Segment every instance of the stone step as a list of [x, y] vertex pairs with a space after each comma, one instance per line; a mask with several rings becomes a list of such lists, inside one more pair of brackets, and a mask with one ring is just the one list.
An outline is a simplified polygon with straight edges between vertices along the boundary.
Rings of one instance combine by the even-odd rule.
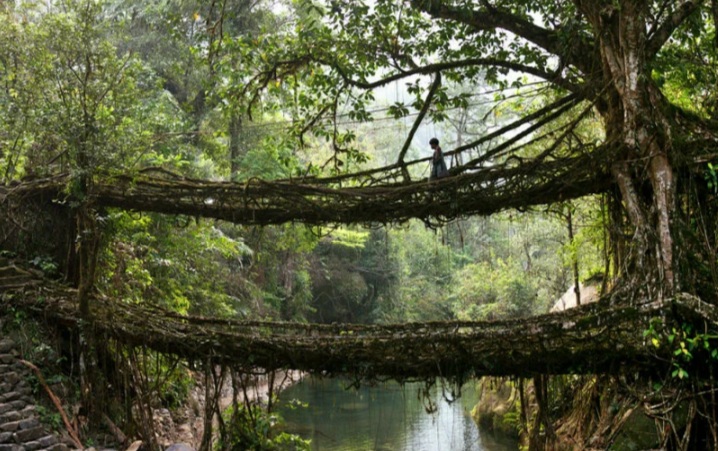
[[40, 451], [69, 451], [69, 449], [66, 445], [59, 443], [47, 448], [46, 448]]
[[0, 402], [6, 403], [19, 400], [24, 396], [23, 393], [16, 391], [11, 391], [4, 394], [0, 394]]
[[27, 451], [35, 451], [40, 449], [43, 447], [37, 442], [39, 441], [30, 441], [32, 442], [27, 442], [22, 444], [23, 448]]
[[[39, 426], [18, 430], [15, 434], [14, 438], [17, 443], [24, 443], [34, 441], [38, 439], [47, 435], [47, 434], [43, 426]], [[36, 419], [32, 419], [38, 424]]]
[[1, 340], [0, 341], [0, 354], [5, 354], [10, 353], [10, 351], [14, 350], [15, 346], [15, 344], [12, 340], [8, 339], [3, 339]]
[[22, 380], [22, 377], [15, 371], [12, 371], [4, 373], [3, 377], [4, 381], [8, 383], [13, 385], [13, 386]]
[[19, 428], [19, 420], [15, 421], [7, 422], [0, 424], [0, 433], [3, 432], [14, 432], [18, 430]]
[[37, 440], [37, 442], [41, 445], [40, 448], [48, 448], [55, 445], [59, 443], [59, 442], [56, 436], [52, 435], [45, 435], [45, 436]]
[[31, 404], [27, 404], [22, 410], [18, 410], [20, 414], [23, 419], [32, 418], [36, 416], [36, 409], [35, 405]]
[[[41, 424], [37, 415], [35, 401], [31, 396], [31, 388], [28, 382], [31, 378], [30, 371], [19, 362], [15, 342], [4, 336], [0, 341], [0, 451], [69, 451], [69, 447], [60, 442], [58, 437], [50, 432]], [[15, 269], [6, 267], [0, 269], [0, 289], [7, 284], [20, 283], [24, 280], [29, 280], [29, 273], [24, 274], [12, 273]]]
[[14, 363], [17, 359], [17, 357], [11, 353], [6, 353], [4, 354], [0, 354], [0, 363], [5, 364], [10, 364]]
[[23, 419], [21, 415], [18, 411], [13, 409], [14, 410], [9, 411], [2, 415], [0, 415], [0, 429], [5, 425], [12, 423], [18, 422]]
[[30, 386], [26, 380], [22, 380], [15, 384], [13, 390], [21, 393], [25, 396], [31, 392], [31, 390]]
[[[9, 403], [12, 407], [12, 408], [20, 413], [28, 404], [28, 400], [21, 397], [21, 399], [13, 401]], [[21, 413], [22, 418], [27, 418], [27, 416], [22, 416], [22, 414]]]
[[19, 424], [19, 428], [21, 431], [24, 430], [35, 429], [41, 426], [39, 421], [38, 419], [33, 417], [34, 418], [27, 418], [23, 420], [21, 420]]

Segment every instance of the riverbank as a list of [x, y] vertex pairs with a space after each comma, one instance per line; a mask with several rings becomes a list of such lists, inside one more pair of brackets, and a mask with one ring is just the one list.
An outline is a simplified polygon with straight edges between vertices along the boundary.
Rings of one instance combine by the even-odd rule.
[[[191, 389], [185, 402], [177, 409], [159, 408], [154, 409], [153, 414], [155, 436], [160, 446], [164, 448], [175, 443], [185, 443], [198, 450], [204, 431], [205, 385], [203, 381], [204, 377], [202, 373], [192, 372], [191, 376], [195, 383]], [[276, 371], [273, 381], [268, 375], [254, 376], [246, 385], [246, 389], [238, 397], [238, 402], [245, 402], [265, 404], [268, 402], [270, 391], [274, 394], [278, 394], [302, 380], [303, 373], [296, 371]], [[222, 387], [219, 402], [221, 412], [225, 411], [233, 402], [233, 390], [231, 380], [226, 380]], [[217, 431], [217, 420], [215, 416], [213, 431]]]

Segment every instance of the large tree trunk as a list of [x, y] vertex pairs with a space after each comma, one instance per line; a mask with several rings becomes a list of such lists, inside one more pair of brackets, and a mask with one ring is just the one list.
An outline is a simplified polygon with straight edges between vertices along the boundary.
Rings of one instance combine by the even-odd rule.
[[640, 283], [661, 297], [671, 295], [676, 287], [674, 268], [672, 223], [675, 209], [675, 188], [673, 170], [669, 156], [671, 148], [671, 122], [664, 114], [666, 101], [652, 80], [649, 63], [650, 55], [645, 54], [648, 43], [645, 26], [648, 10], [646, 2], [634, 0], [621, 0], [619, 5], [598, 2], [578, 1], [579, 7], [584, 9], [600, 37], [600, 46], [607, 82], [607, 88], [618, 100], [604, 112], [608, 138], [615, 138], [624, 150], [612, 166], [612, 172], [620, 190], [627, 216], [634, 228], [632, 264], [635, 276], [648, 283]]

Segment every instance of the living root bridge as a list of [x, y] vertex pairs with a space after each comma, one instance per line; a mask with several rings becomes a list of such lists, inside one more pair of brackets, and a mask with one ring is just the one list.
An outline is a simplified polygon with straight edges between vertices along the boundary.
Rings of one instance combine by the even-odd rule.
[[[525, 319], [487, 322], [445, 322], [413, 323], [398, 325], [304, 324], [280, 322], [249, 322], [184, 316], [145, 306], [124, 303], [101, 297], [94, 299], [93, 326], [97, 333], [129, 346], [145, 346], [160, 352], [203, 361], [209, 356], [216, 362], [249, 371], [253, 369], [295, 369], [317, 374], [348, 374], [366, 381], [387, 378], [403, 380], [439, 377], [460, 380], [473, 376], [528, 376], [542, 374], [613, 373], [629, 368], [654, 369], [670, 361], [670, 353], [647, 345], [643, 336], [652, 318], [691, 314], [715, 327], [718, 323], [715, 309], [692, 297], [682, 295], [669, 302], [627, 306], [612, 306], [606, 301], [586, 305], [565, 311]], [[77, 290], [33, 277], [26, 273], [0, 279], [0, 310], [14, 306], [70, 328], [77, 328]]]
[[[372, 182], [371, 178], [328, 180], [321, 179], [265, 181], [254, 179], [244, 183], [214, 182], [181, 178], [174, 179], [143, 176], [97, 178], [86, 197], [98, 206], [220, 219], [236, 223], [266, 225], [296, 221], [311, 224], [342, 223], [400, 223], [412, 218], [440, 221], [477, 214], [486, 215], [509, 208], [522, 208], [581, 197], [590, 194], [606, 191], [611, 185], [608, 173], [598, 170], [596, 157], [586, 155], [541, 163], [529, 162], [507, 166], [483, 168], [430, 182], [426, 181], [386, 184]], [[0, 201], [22, 200], [25, 196], [44, 194], [61, 198], [69, 180], [66, 175], [49, 179], [29, 181], [11, 187], [0, 187]]]

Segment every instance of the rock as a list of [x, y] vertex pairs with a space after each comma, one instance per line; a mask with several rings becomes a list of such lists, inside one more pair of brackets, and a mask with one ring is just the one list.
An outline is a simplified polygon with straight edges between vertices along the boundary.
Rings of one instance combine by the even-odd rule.
[[22, 411], [27, 405], [27, 403], [21, 399], [19, 400], [13, 401], [9, 403], [15, 411]]
[[35, 415], [36, 411], [36, 406], [34, 405], [28, 405], [25, 407], [19, 412], [23, 418], [29, 418]]
[[46, 433], [43, 427], [38, 426], [33, 428], [16, 431], [15, 435], [16, 441], [22, 443], [36, 440], [46, 435]]
[[8, 403], [0, 403], [0, 415], [4, 414], [10, 411], [11, 410], [13, 410], [13, 407]]
[[18, 382], [15, 387], [14, 389], [17, 391], [20, 391], [25, 392], [31, 389], [27, 381], [23, 380], [19, 382]]
[[64, 444], [56, 444], [46, 449], [45, 451], [69, 451], [69, 448]]
[[33, 451], [42, 448], [38, 441], [33, 441], [25, 443], [22, 446], [24, 447], [26, 451]]
[[0, 424], [8, 423], [13, 422], [17, 422], [22, 419], [22, 416], [16, 411], [12, 410], [2, 415], [0, 415]]
[[173, 444], [167, 448], [166, 449], [165, 451], [196, 451], [194, 448], [189, 445], [185, 443], [176, 443], [178, 444]]
[[0, 444], [7, 443], [11, 440], [12, 440], [13, 434], [12, 432], [2, 432], [4, 433], [0, 433]]
[[21, 430], [25, 430], [38, 427], [40, 425], [39, 421], [35, 418], [30, 418], [20, 421], [19, 425], [19, 429]]
[[36, 441], [40, 444], [42, 448], [49, 448], [49, 447], [58, 443], [58, 438], [53, 435], [48, 435], [46, 436], [41, 438]]
[[[567, 309], [576, 307], [576, 297], [574, 289], [575, 285], [572, 285], [554, 304], [550, 310], [552, 312], [563, 311]], [[581, 306], [588, 303], [596, 302], [599, 298], [598, 292], [602, 286], [595, 284], [588, 284], [586, 285], [579, 283], [580, 295]]]
[[0, 431], [9, 432], [14, 432], [18, 429], [19, 423], [19, 421], [13, 421], [13, 422], [2, 424], [0, 424]]
[[0, 354], [6, 354], [13, 350], [15, 346], [14, 342], [9, 339], [2, 339], [4, 340], [0, 340]]
[[[10, 391], [12, 392], [5, 393], [4, 395], [0, 395], [0, 402], [5, 402], [14, 401], [20, 398], [22, 395], [21, 393], [14, 391]], [[12, 374], [16, 374], [14, 373], [9, 373]]]
[[16, 357], [11, 354], [3, 353], [4, 354], [0, 354], [0, 363], [5, 364], [10, 364], [14, 362]]
[[126, 451], [138, 451], [142, 445], [144, 443], [140, 440], [133, 442], [127, 449]]
[[24, 447], [21, 446], [16, 444], [2, 444], [4, 445], [0, 445], [0, 451], [24, 451]]
[[5, 373], [3, 378], [5, 382], [9, 383], [13, 385], [21, 381], [22, 379], [15, 371], [11, 372]]
[[622, 451], [629, 451], [643, 449], [651, 449], [660, 447], [660, 440], [656, 432], [656, 428], [655, 421], [643, 413], [640, 409], [636, 409], [630, 415], [615, 438], [611, 446], [611, 450]]
[[515, 426], [515, 418], [519, 418], [519, 409], [517, 388], [513, 382], [507, 380], [490, 378], [485, 378], [477, 385], [480, 391], [478, 402], [471, 411], [471, 416], [481, 430], [507, 437], [518, 441], [518, 430]]

